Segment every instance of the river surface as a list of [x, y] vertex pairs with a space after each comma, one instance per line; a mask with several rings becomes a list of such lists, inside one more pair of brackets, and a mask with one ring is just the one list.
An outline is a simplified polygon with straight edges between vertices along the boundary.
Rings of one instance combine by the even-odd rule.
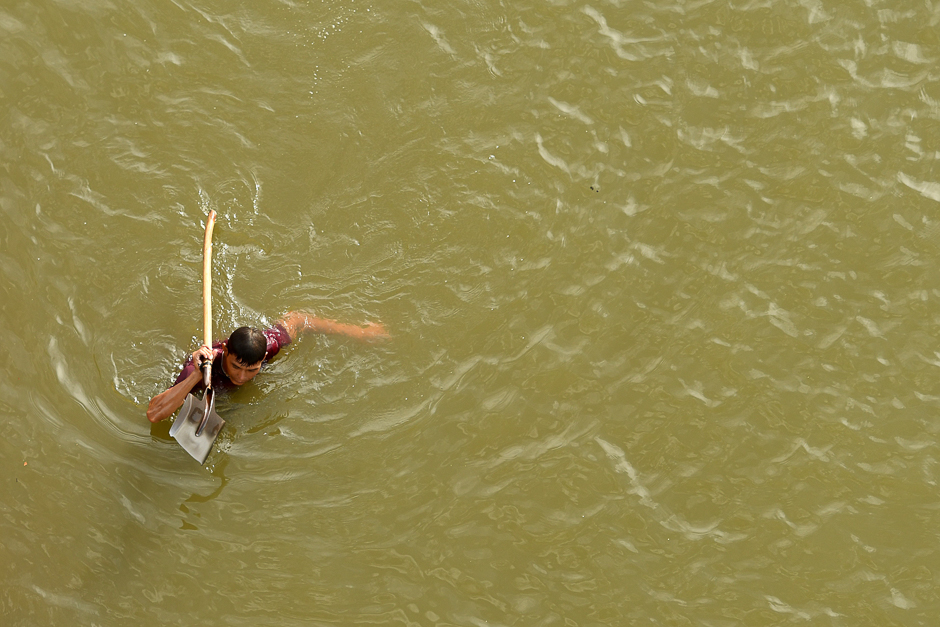
[[[936, 1], [620, 1], [4, 0], [0, 8], [0, 613], [2, 625], [453, 626], [595, 626], [936, 625], [940, 604], [940, 7]], [[355, 324], [381, 320], [393, 336], [383, 344], [309, 334], [286, 349], [250, 384], [218, 400], [226, 425], [204, 467], [169, 438], [170, 421], [152, 425], [144, 417], [149, 398], [167, 388], [201, 336], [202, 226], [215, 209], [214, 322], [219, 338], [243, 324], [264, 326], [294, 308]]]

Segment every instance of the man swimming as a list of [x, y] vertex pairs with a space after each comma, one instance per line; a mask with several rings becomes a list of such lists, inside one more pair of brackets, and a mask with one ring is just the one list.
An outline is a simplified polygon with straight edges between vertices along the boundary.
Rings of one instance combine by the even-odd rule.
[[343, 335], [365, 341], [388, 338], [388, 334], [381, 323], [371, 323], [361, 326], [341, 323], [333, 320], [319, 318], [303, 311], [293, 311], [284, 315], [269, 329], [261, 330], [250, 327], [241, 327], [233, 332], [227, 340], [214, 343], [212, 347], [204, 345], [197, 349], [187, 361], [172, 387], [150, 399], [147, 411], [147, 419], [153, 424], [171, 416], [183, 403], [188, 393], [205, 389], [202, 372], [197, 366], [205, 360], [212, 360], [212, 389], [217, 390], [233, 389], [250, 381], [259, 373], [263, 364], [306, 331], [318, 333]]

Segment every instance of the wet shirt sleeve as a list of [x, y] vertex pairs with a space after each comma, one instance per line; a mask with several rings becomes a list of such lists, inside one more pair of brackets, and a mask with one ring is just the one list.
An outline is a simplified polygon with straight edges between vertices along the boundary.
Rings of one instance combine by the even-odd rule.
[[173, 385], [175, 386], [184, 380], [194, 372], [195, 368], [191, 356], [184, 365], [180, 373], [177, 377]]
[[[194, 372], [196, 368], [190, 356], [186, 361], [181, 371], [174, 382], [174, 386], [184, 380]], [[213, 361], [213, 386], [215, 386], [216, 376], [219, 373], [225, 374], [222, 371], [222, 356], [218, 355]], [[194, 392], [204, 390], [205, 386], [201, 380], [193, 389]], [[217, 341], [213, 345], [213, 349], [222, 349], [222, 343]]]
[[268, 329], [263, 332], [267, 340], [267, 355], [266, 359], [269, 360], [275, 356], [281, 348], [290, 344], [291, 339], [286, 329], [280, 323], [276, 323], [273, 327]]

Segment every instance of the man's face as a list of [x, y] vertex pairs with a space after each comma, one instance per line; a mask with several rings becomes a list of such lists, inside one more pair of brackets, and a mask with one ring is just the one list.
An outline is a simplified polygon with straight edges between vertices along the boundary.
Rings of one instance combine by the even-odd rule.
[[253, 379], [260, 371], [262, 365], [262, 361], [249, 365], [244, 364], [233, 355], [228, 352], [227, 348], [223, 349], [223, 360], [222, 364], [224, 372], [235, 385], [240, 386]]

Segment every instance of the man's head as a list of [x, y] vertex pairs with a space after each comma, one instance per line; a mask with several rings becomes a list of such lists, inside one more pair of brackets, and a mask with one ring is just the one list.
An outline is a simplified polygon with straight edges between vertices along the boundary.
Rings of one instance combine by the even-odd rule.
[[235, 330], [224, 344], [222, 365], [225, 373], [234, 384], [240, 386], [254, 378], [260, 370], [263, 361], [266, 356], [267, 339], [260, 330], [250, 327], [242, 327]]

